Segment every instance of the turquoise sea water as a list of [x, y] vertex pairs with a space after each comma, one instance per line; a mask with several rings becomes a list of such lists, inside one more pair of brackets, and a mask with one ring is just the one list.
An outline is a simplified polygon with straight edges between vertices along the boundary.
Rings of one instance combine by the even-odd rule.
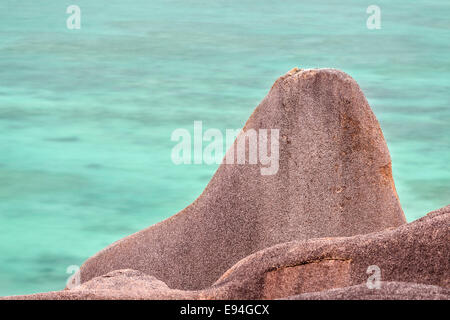
[[[277, 77], [294, 68], [332, 67], [344, 70], [359, 82], [380, 122], [391, 152], [395, 182], [408, 222], [450, 202], [450, 2], [445, 0], [402, 1], [269, 1], [263, 0], [217, 1], [169, 0], [23, 1], [1, 0], [0, 5], [0, 295], [24, 294], [63, 288], [67, 279], [66, 268], [71, 265], [81, 265], [84, 260], [112, 242], [170, 216], [185, 207], [199, 195], [218, 165], [175, 166], [171, 160], [171, 132], [178, 128], [193, 129], [193, 120], [202, 120], [204, 126], [222, 129], [241, 127]], [[68, 30], [66, 8], [74, 3], [81, 7], [81, 30]], [[381, 30], [368, 30], [366, 9], [371, 3], [381, 7]]]

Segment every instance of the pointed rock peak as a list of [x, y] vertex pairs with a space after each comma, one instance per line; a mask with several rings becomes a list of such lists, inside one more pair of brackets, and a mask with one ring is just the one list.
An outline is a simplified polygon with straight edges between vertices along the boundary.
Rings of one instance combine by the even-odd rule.
[[373, 232], [406, 223], [395, 189], [391, 171], [391, 162], [388, 149], [379, 125], [362, 92], [356, 82], [345, 73], [332, 69], [301, 70], [296, 68], [277, 80], [270, 91], [251, 116], [221, 165], [200, 197], [189, 206], [171, 218], [114, 243], [87, 261], [81, 268], [82, 281], [119, 269], [134, 269], [156, 277], [176, 289], [198, 289], [208, 287], [236, 262], [257, 251], [283, 242], [314, 238], [348, 236]]

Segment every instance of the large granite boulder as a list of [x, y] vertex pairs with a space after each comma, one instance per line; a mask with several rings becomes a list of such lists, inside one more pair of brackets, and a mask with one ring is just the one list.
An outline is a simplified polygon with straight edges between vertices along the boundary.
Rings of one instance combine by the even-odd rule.
[[[450, 299], [450, 205], [409, 224], [368, 234], [349, 237], [313, 239], [288, 242], [264, 249], [243, 259], [223, 274], [217, 282], [208, 288], [194, 291], [171, 289], [163, 282], [142, 272], [133, 270], [118, 270], [92, 279], [73, 289], [25, 296], [7, 297], [7, 299], [184, 299], [370, 299]], [[370, 278], [372, 274], [367, 272], [369, 266], [376, 266], [380, 270], [378, 286]]]
[[436, 286], [412, 283], [396, 282], [380, 282], [380, 288], [376, 290], [370, 289], [364, 284], [348, 287], [328, 290], [319, 292], [307, 293], [289, 297], [286, 299], [291, 300], [450, 300], [450, 290]]
[[450, 205], [411, 223], [373, 233], [348, 237], [313, 239], [283, 243], [260, 251], [243, 259], [227, 271], [213, 286], [221, 289], [220, 292], [227, 292], [220, 298], [227, 299], [276, 299], [309, 292], [316, 292], [365, 284], [369, 281], [371, 285], [376, 268], [379, 272], [379, 281], [414, 283], [450, 288]]
[[[257, 251], [284, 242], [325, 237], [344, 237], [380, 231], [390, 227], [398, 227], [406, 222], [396, 193], [391, 171], [391, 159], [379, 125], [360, 88], [351, 77], [341, 71], [330, 69], [306, 70], [295, 69], [277, 80], [269, 92], [248, 120], [243, 130], [279, 129], [279, 156], [278, 169], [275, 174], [263, 174], [265, 165], [257, 164], [222, 164], [202, 194], [188, 207], [166, 220], [116, 242], [89, 259], [81, 268], [81, 281], [84, 282], [117, 269], [134, 269], [162, 280], [171, 288], [189, 290], [207, 288], [236, 262]], [[270, 151], [270, 139], [264, 142]], [[246, 155], [251, 151], [246, 143]]]

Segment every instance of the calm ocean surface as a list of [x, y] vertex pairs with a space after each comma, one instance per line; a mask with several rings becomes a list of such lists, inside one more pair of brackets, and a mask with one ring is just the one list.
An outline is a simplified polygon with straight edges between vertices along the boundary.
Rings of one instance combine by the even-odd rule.
[[[218, 165], [176, 166], [171, 162], [171, 132], [178, 128], [193, 129], [193, 120], [202, 120], [204, 127], [239, 129], [268, 91], [276, 78], [293, 68], [334, 67], [349, 73], [360, 84], [380, 122], [392, 156], [395, 182], [408, 222], [450, 202], [450, 2], [446, 0], [403, 1], [323, 1], [207, 0], [61, 1], [1, 0], [0, 5], [0, 296], [62, 289], [68, 276], [67, 266], [77, 265], [112, 242], [168, 217], [185, 207], [202, 192]], [[368, 30], [366, 8], [371, 3], [381, 7], [381, 30]], [[81, 30], [68, 30], [66, 8], [74, 3], [81, 7]]]

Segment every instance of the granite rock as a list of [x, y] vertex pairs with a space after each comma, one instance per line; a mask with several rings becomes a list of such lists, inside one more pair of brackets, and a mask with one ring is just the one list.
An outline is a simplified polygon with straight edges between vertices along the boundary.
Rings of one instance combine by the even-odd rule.
[[368, 289], [365, 284], [342, 288], [328, 290], [319, 292], [307, 293], [289, 297], [286, 299], [291, 300], [450, 300], [450, 290], [436, 286], [412, 283], [396, 282], [381, 282], [380, 288], [375, 290], [373, 289]]
[[[216, 299], [224, 300], [255, 299], [441, 299], [450, 300], [450, 205], [411, 223], [402, 226], [368, 234], [336, 238], [323, 238], [288, 242], [261, 250], [241, 260], [226, 272], [213, 285], [201, 290], [181, 290], [170, 288], [163, 282], [142, 272], [133, 270], [118, 270], [95, 278], [73, 289], [25, 296], [9, 297], [5, 299], [54, 299], [58, 300], [101, 299]], [[380, 287], [368, 289], [367, 282], [371, 274], [367, 274], [368, 266], [377, 265], [380, 271]]]
[[227, 299], [276, 299], [309, 292], [315, 292], [364, 284], [373, 273], [368, 271], [369, 266], [376, 266], [380, 271], [380, 280], [391, 282], [408, 282], [450, 288], [450, 206], [448, 206], [408, 224], [378, 232], [350, 237], [326, 238], [287, 242], [260, 251], [245, 258], [228, 270], [214, 285], [223, 289], [228, 294], [220, 298]]
[[[171, 288], [193, 290], [207, 288], [235, 263], [259, 250], [290, 241], [327, 237], [345, 237], [379, 231], [406, 223], [397, 195], [392, 177], [390, 155], [379, 125], [359, 86], [349, 75], [335, 69], [293, 70], [279, 78], [246, 123], [244, 130], [279, 129], [279, 169], [274, 175], [261, 175], [262, 164], [221, 164], [202, 194], [188, 207], [166, 220], [116, 242], [87, 260], [81, 268], [81, 281], [85, 282], [114, 270], [123, 269], [137, 270], [162, 280]], [[246, 153], [250, 152], [247, 143]]]

